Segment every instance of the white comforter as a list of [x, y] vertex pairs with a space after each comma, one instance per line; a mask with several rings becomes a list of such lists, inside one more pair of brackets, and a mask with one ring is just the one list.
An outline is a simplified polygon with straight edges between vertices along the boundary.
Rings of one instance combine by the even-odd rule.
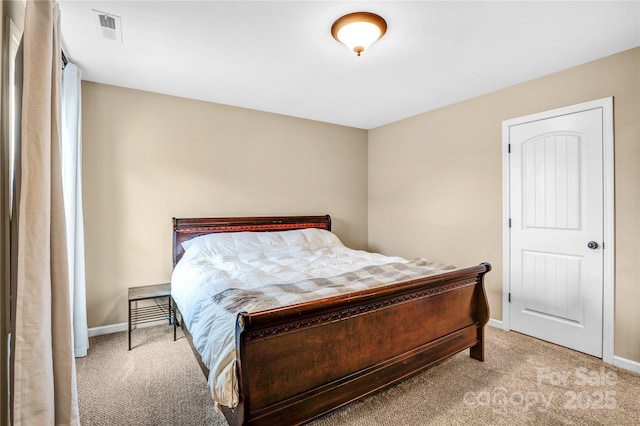
[[[250, 289], [267, 285], [291, 283], [311, 278], [326, 278], [357, 270], [369, 265], [381, 265], [389, 263], [407, 263], [406, 259], [350, 249], [344, 246], [335, 235], [327, 231], [316, 229], [277, 232], [251, 232], [212, 234], [196, 238], [183, 243], [185, 254], [175, 268], [172, 277], [172, 295], [193, 338], [193, 343], [210, 372], [208, 380], [214, 402], [234, 408], [238, 401], [237, 382], [235, 372], [235, 316], [213, 303], [214, 295], [231, 288]], [[328, 297], [336, 294], [332, 288], [320, 288], [317, 297]]]

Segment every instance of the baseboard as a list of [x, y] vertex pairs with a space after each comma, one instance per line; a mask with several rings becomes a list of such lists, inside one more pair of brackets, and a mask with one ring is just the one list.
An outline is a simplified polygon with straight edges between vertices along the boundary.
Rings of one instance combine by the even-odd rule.
[[503, 329], [503, 321], [491, 318], [490, 318], [488, 322], [488, 325], [496, 328]]
[[88, 331], [88, 336], [91, 337], [108, 334], [119, 332], [128, 331], [128, 323], [120, 323], [104, 326], [89, 328]]
[[613, 365], [620, 368], [639, 374], [640, 374], [640, 362], [630, 360], [620, 357], [614, 355], [613, 360]]
[[[108, 334], [128, 331], [128, 323], [119, 323], [110, 325], [91, 328], [88, 329], [88, 336], [91, 337]], [[168, 324], [166, 319], [160, 319], [157, 321], [152, 321], [147, 323], [137, 324], [134, 328], [141, 328], [164, 324]]]

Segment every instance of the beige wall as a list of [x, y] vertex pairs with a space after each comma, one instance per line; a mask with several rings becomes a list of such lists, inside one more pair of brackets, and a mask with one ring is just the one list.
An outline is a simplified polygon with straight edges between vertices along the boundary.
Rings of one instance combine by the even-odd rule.
[[171, 270], [171, 217], [250, 215], [331, 214], [334, 230], [347, 244], [359, 248], [367, 247], [367, 131], [283, 116], [87, 82], [83, 82], [83, 185], [86, 243], [87, 303], [89, 328], [127, 322], [127, 287], [170, 281]]
[[470, 265], [485, 261], [492, 263], [494, 269], [486, 278], [492, 318], [502, 319], [502, 193], [501, 124], [503, 120], [610, 96], [614, 96], [615, 146], [616, 305], [615, 328], [615, 355], [640, 362], [640, 183], [638, 170], [640, 161], [640, 47], [619, 54], [378, 128], [369, 131], [369, 233], [369, 249], [412, 257], [422, 256], [435, 258], [461, 265]]
[[127, 287], [169, 281], [171, 270], [171, 217], [229, 215], [332, 214], [335, 232], [350, 246], [410, 257], [423, 256], [465, 266], [489, 260], [495, 268], [486, 278], [493, 319], [502, 319], [502, 201], [501, 122], [507, 119], [614, 95], [615, 123], [616, 233], [616, 302], [615, 355], [640, 362], [640, 241], [640, 190], [638, 168], [640, 164], [640, 47], [571, 69], [381, 127], [366, 131], [300, 119], [87, 82], [83, 82], [84, 191], [87, 273], [87, 296], [89, 328], [125, 322]]

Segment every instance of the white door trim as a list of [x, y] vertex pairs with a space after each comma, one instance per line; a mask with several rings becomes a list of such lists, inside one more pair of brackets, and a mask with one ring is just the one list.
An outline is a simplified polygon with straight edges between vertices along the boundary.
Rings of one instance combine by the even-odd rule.
[[509, 134], [509, 127], [520, 124], [598, 108], [602, 108], [603, 116], [603, 168], [604, 228], [603, 273], [604, 277], [603, 302], [603, 361], [610, 364], [614, 362], [615, 281], [615, 232], [614, 225], [615, 221], [614, 190], [614, 140], [613, 117], [613, 96], [588, 102], [507, 120], [502, 122], [502, 159], [503, 181], [503, 305], [502, 325], [504, 330], [510, 330], [510, 311], [509, 307], [510, 279], [510, 230], [509, 225], [510, 205]]

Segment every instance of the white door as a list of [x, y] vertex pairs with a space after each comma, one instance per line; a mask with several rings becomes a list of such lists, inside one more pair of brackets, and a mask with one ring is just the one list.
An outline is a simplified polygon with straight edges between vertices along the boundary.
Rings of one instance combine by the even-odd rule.
[[604, 233], [603, 210], [603, 112], [601, 108], [587, 110], [509, 126], [510, 153], [509, 157], [510, 261], [510, 329], [599, 357], [603, 355], [603, 249]]

